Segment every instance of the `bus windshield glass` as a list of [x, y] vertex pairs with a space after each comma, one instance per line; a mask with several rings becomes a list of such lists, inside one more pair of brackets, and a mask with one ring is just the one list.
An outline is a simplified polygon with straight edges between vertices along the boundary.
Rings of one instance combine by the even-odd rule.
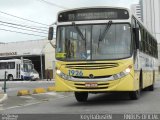
[[108, 24], [106, 23], [107, 24], [87, 25], [75, 25], [65, 26], [58, 26], [57, 33], [57, 40], [56, 45], [57, 43], [56, 50], [56, 58], [60, 60], [67, 60], [71, 61], [78, 60], [106, 60], [121, 59], [126, 58], [131, 56], [131, 29], [129, 24], [115, 23], [117, 24], [112, 23], [108, 28], [106, 31], [106, 28]]
[[24, 67], [23, 66], [24, 72], [32, 72], [33, 70], [33, 64], [26, 64], [26, 63], [23, 65]]

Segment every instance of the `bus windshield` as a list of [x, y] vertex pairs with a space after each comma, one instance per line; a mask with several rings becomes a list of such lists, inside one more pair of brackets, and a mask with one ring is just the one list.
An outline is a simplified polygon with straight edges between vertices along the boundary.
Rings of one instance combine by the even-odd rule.
[[25, 64], [27, 63], [23, 64], [23, 68], [24, 72], [32, 72], [34, 68], [33, 65], [34, 64]]
[[117, 24], [112, 23], [108, 29], [109, 30], [105, 31], [108, 24], [88, 25], [76, 25], [76, 28], [74, 25], [66, 26], [58, 26], [57, 33], [57, 40], [56, 45], [57, 43], [56, 52], [56, 58], [60, 60], [100, 60], [119, 59], [126, 58], [130, 56], [131, 56], [131, 29], [129, 24], [115, 23]]

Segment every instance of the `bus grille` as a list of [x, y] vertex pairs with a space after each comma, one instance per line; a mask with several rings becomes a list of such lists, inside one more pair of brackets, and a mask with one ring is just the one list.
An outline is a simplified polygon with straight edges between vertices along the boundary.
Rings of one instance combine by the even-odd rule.
[[118, 67], [118, 64], [116, 63], [80, 63], [78, 64], [66, 64], [66, 68], [73, 69], [90, 70], [97, 69], [104, 69]]
[[[108, 78], [112, 76], [113, 75], [109, 75], [105, 76], [93, 76], [95, 77], [91, 79], [103, 79], [101, 78], [105, 79], [103, 78]], [[90, 79], [89, 76], [72, 76], [73, 78], [86, 79]]]

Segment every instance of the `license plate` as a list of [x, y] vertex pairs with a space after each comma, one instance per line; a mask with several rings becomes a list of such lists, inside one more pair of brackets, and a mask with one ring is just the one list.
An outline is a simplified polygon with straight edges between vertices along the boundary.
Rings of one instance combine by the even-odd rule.
[[92, 88], [94, 88], [98, 86], [98, 84], [96, 83], [85, 83], [85, 87]]

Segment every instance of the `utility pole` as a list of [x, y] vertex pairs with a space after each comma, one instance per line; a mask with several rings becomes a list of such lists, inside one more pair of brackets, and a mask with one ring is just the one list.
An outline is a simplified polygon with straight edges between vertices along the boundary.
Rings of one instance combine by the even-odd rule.
[[4, 88], [4, 93], [6, 93], [6, 85], [7, 75], [7, 71], [5, 71], [5, 76], [4, 83], [4, 87], [3, 90]]

